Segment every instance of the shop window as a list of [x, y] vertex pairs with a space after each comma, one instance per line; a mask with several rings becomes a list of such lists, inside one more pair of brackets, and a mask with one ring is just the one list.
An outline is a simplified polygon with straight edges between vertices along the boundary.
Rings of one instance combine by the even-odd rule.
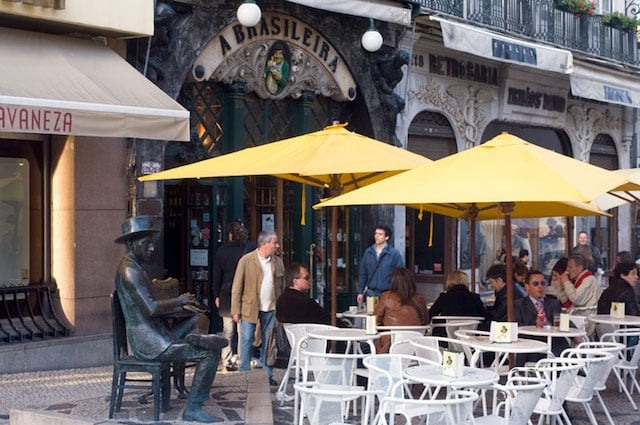
[[45, 269], [43, 261], [45, 248], [48, 244], [43, 233], [43, 225], [45, 221], [43, 206], [43, 180], [42, 176], [43, 162], [43, 147], [48, 141], [0, 140], [0, 286], [26, 285], [33, 282], [41, 282], [46, 278], [42, 275]]
[[29, 161], [24, 158], [0, 158], [0, 222], [1, 226], [0, 237], [0, 286], [6, 286], [19, 285], [28, 281], [29, 253]]

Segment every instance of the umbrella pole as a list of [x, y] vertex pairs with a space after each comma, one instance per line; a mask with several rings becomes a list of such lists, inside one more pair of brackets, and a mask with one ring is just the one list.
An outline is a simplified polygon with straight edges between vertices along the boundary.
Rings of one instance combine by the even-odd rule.
[[336, 327], [337, 319], [337, 255], [337, 237], [338, 215], [337, 206], [331, 207], [330, 220], [330, 239], [331, 245], [330, 250], [331, 272], [330, 279], [331, 301], [331, 324]]
[[500, 207], [505, 217], [505, 251], [506, 249], [505, 257], [506, 262], [507, 306], [507, 319], [510, 323], [514, 321], [513, 287], [512, 255], [511, 226], [511, 215], [514, 205], [513, 203], [500, 203]]
[[470, 251], [471, 259], [470, 257], [471, 277], [471, 291], [475, 293], [476, 291], [476, 275], [475, 270], [476, 266], [475, 255], [476, 255], [475, 244], [476, 235], [475, 228], [475, 220], [473, 219], [469, 221], [470, 229]]

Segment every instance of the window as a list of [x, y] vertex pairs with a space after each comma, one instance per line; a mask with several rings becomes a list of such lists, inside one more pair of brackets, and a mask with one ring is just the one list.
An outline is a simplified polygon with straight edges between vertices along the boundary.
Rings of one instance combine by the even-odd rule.
[[29, 161], [24, 158], [0, 158], [0, 286], [10, 286], [28, 283], [29, 275], [29, 181]]

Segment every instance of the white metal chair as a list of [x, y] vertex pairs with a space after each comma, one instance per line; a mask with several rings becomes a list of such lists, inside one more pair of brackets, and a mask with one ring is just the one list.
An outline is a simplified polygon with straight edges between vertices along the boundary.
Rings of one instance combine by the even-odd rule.
[[479, 396], [474, 391], [448, 391], [446, 398], [432, 399], [413, 399], [407, 387], [413, 383], [408, 380], [401, 380], [392, 387], [391, 391], [393, 395], [384, 397], [374, 420], [374, 425], [393, 425], [395, 421], [395, 415], [403, 415], [407, 424], [412, 423], [412, 418], [421, 417], [420, 424], [456, 425], [468, 423], [473, 423], [473, 405]]
[[344, 424], [347, 417], [348, 419], [348, 404], [359, 399], [363, 399], [363, 407], [360, 419], [355, 418], [358, 424], [367, 425], [373, 413], [374, 397], [380, 395], [379, 392], [366, 390], [361, 387], [339, 388], [339, 389], [313, 382], [302, 382], [294, 384], [295, 393], [300, 395], [301, 399], [299, 413], [294, 417], [294, 421], [297, 420], [298, 425], [303, 425], [305, 416], [307, 417], [310, 425], [339, 424]]
[[[497, 384], [493, 385], [494, 389], [502, 393], [505, 399], [494, 407], [493, 414], [475, 418], [476, 425], [527, 425], [535, 407], [543, 392], [550, 382], [544, 378], [511, 376], [505, 385]], [[502, 415], [499, 414], [500, 410], [504, 410]]]
[[398, 354], [377, 354], [366, 357], [363, 361], [364, 366], [369, 370], [368, 389], [382, 391], [384, 396], [390, 395], [391, 388], [402, 379], [403, 370], [407, 367], [411, 366], [428, 364], [435, 365], [439, 365], [442, 363], [432, 361], [421, 357]]
[[[640, 386], [636, 377], [637, 372], [639, 368], [640, 356], [640, 328], [626, 328], [602, 335], [601, 340], [621, 343], [623, 347], [613, 367], [620, 384], [620, 389], [624, 391], [634, 410], [638, 410], [637, 405], [631, 396], [635, 388], [640, 394]], [[629, 384], [626, 383], [629, 379]]]
[[592, 425], [599, 425], [590, 406], [596, 387], [602, 380], [604, 375], [606, 377], [615, 358], [613, 354], [607, 352], [591, 349], [568, 348], [562, 352], [561, 357], [570, 359], [574, 358], [583, 362], [582, 370], [586, 376], [577, 375], [570, 389], [565, 401], [570, 402], [581, 403], [589, 418]]
[[603, 341], [589, 341], [581, 343], [576, 347], [579, 349], [593, 349], [610, 353], [614, 356], [614, 360], [609, 363], [609, 367], [595, 387], [595, 394], [599, 401], [608, 420], [611, 425], [615, 425], [612, 419], [609, 411], [600, 393], [602, 391], [606, 390], [606, 383], [607, 379], [613, 370], [619, 384], [623, 384], [621, 378], [618, 372], [614, 367], [616, 362], [625, 346], [622, 344], [617, 342]]
[[[318, 384], [318, 388], [327, 389], [334, 391], [349, 391], [354, 389], [363, 390], [363, 386], [357, 386], [355, 381], [356, 376], [354, 372], [357, 366], [357, 362], [370, 354], [352, 353], [327, 353], [323, 351], [306, 351], [301, 351], [299, 360], [302, 371], [301, 375], [304, 382], [314, 382]], [[296, 403], [299, 399], [299, 393], [296, 392]], [[296, 404], [295, 414], [298, 413]], [[354, 413], [357, 407], [354, 404]]]
[[[290, 378], [290, 374], [292, 370], [296, 370], [297, 363], [299, 357], [300, 345], [310, 330], [315, 329], [331, 329], [335, 327], [329, 325], [317, 324], [297, 324], [285, 323], [283, 326], [289, 342], [291, 349], [287, 368], [275, 396], [282, 404], [288, 399], [287, 392], [287, 385]], [[303, 349], [309, 349], [312, 347], [307, 347], [308, 344], [318, 344], [316, 351], [321, 350], [326, 350], [326, 341], [318, 340], [311, 340], [304, 343]], [[295, 382], [299, 382], [297, 374]]]
[[514, 376], [523, 377], [535, 377], [547, 380], [549, 384], [543, 391], [532, 412], [538, 415], [538, 425], [542, 424], [545, 418], [553, 418], [553, 424], [557, 418], [560, 423], [570, 425], [571, 423], [563, 407], [563, 404], [571, 388], [580, 369], [584, 364], [580, 359], [560, 358], [540, 359], [535, 366], [529, 367], [517, 367], [512, 369], [509, 374], [509, 380]]

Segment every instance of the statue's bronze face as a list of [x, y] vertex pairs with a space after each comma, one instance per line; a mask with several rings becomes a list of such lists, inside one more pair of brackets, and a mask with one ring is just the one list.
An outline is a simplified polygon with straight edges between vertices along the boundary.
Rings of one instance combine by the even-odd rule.
[[132, 252], [136, 258], [142, 261], [149, 261], [153, 256], [155, 249], [153, 239], [151, 236], [147, 236], [135, 240], [131, 242], [131, 248]]

